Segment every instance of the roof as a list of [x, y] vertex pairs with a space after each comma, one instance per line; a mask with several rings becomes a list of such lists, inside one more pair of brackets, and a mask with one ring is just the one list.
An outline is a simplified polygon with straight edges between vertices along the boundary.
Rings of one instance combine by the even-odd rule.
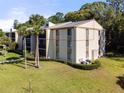
[[69, 22], [57, 24], [55, 26], [51, 26], [50, 29], [55, 29], [62, 28], [75, 27], [81, 24], [87, 23], [88, 22], [92, 20], [86, 20], [84, 21], [73, 22]]
[[[79, 26], [90, 22], [94, 22], [98, 25], [97, 26], [99, 25], [100, 26], [96, 21], [97, 20], [92, 19], [91, 20], [87, 20], [75, 22], [67, 22], [63, 23], [55, 24], [51, 26], [43, 26], [40, 28], [45, 29], [58, 29], [65, 28], [78, 27]], [[95, 23], [91, 23], [93, 24]], [[102, 29], [102, 26], [101, 27]]]

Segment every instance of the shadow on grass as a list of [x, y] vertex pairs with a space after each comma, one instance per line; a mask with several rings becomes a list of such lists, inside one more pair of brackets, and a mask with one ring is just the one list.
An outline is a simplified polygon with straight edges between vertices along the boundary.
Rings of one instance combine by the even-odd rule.
[[124, 62], [124, 57], [107, 57], [110, 59], [115, 61]]
[[24, 91], [24, 93], [29, 93], [29, 90], [26, 88], [22, 88]]
[[122, 76], [117, 77], [118, 79], [116, 83], [117, 84], [123, 89], [124, 89], [124, 75]]
[[10, 60], [14, 59], [15, 60], [21, 58], [19, 57], [10, 57], [5, 60]]
[[[23, 62], [20, 62], [12, 64], [18, 67], [25, 68], [25, 63]], [[27, 67], [35, 67], [34, 64], [34, 63], [27, 61]]]

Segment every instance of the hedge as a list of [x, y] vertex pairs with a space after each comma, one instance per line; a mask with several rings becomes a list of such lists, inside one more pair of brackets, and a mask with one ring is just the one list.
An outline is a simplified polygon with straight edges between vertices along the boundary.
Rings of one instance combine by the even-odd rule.
[[[101, 63], [97, 60], [96, 60], [90, 64], [77, 64], [73, 62], [68, 62], [56, 59], [46, 59], [42, 57], [40, 57], [40, 61], [53, 61], [57, 62], [64, 63], [72, 67], [79, 69], [87, 70], [91, 70], [96, 69], [101, 66]], [[34, 57], [27, 57], [28, 60], [34, 60]]]
[[16, 53], [20, 55], [23, 55], [23, 52], [18, 50], [8, 50], [8, 52], [12, 52]]
[[96, 69], [101, 66], [101, 63], [97, 60], [95, 61], [91, 64], [77, 64], [70, 62], [66, 63], [69, 65], [75, 68], [86, 70], [91, 70]]
[[[101, 66], [101, 63], [97, 60], [96, 59], [93, 63], [92, 61], [92, 64], [77, 64], [73, 62], [69, 62], [56, 59], [48, 59], [41, 57], [40, 56], [40, 61], [53, 61], [57, 62], [64, 63], [72, 67], [79, 69], [87, 70], [91, 70], [96, 69]], [[30, 54], [27, 55], [27, 60], [35, 60], [34, 56]], [[14, 52], [22, 55], [23, 53], [20, 51], [11, 51], [9, 52]], [[18, 58], [17, 57], [17, 59], [18, 59]]]

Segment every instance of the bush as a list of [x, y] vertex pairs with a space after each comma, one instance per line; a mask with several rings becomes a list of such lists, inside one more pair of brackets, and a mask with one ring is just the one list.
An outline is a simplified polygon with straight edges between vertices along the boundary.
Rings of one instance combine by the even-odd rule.
[[18, 50], [8, 50], [8, 52], [12, 52], [16, 53], [20, 55], [23, 55], [23, 52]]
[[18, 46], [18, 43], [14, 42], [13, 41], [10, 45], [10, 50], [16, 50]]
[[79, 64], [68, 62], [67, 64], [75, 68], [86, 70], [91, 70], [96, 69], [101, 66], [101, 63], [97, 60], [95, 61], [91, 64]]
[[[77, 64], [73, 62], [68, 62], [57, 59], [48, 59], [41, 57], [40, 56], [40, 61], [53, 61], [67, 64], [68, 65], [78, 69], [89, 70], [97, 69], [97, 68], [101, 66], [101, 63], [97, 60], [93, 62], [90, 64]], [[27, 55], [27, 59], [30, 60], [35, 60], [34, 55]]]

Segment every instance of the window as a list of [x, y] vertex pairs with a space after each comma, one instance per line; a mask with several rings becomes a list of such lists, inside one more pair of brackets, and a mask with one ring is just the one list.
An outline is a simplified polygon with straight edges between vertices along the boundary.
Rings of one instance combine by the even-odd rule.
[[71, 58], [72, 52], [72, 29], [70, 27], [67, 31], [67, 58], [70, 62], [71, 60], [72, 56]]
[[56, 40], [56, 45], [58, 48], [59, 44], [59, 40]]
[[26, 38], [31, 38], [31, 35], [27, 35], [29, 36], [26, 36]]
[[46, 40], [44, 39], [39, 39], [39, 48], [47, 49], [46, 48]]
[[101, 35], [101, 31], [99, 29], [98, 34], [100, 38]]
[[44, 31], [44, 32], [39, 34], [39, 38], [46, 38], [46, 31]]
[[67, 58], [70, 62], [71, 60], [72, 56], [71, 58], [72, 54], [72, 49], [68, 49], [67, 54]]
[[30, 36], [26, 36], [26, 48], [30, 53], [31, 47], [31, 38], [30, 37], [32, 36], [28, 35]]
[[40, 57], [45, 57], [46, 55], [46, 50], [40, 49], [39, 51]]
[[56, 58], [59, 59], [59, 30], [56, 30]]
[[31, 45], [30, 40], [31, 39], [26, 39], [26, 45], [29, 46]]
[[59, 34], [59, 30], [56, 30], [56, 36], [60, 35]]
[[68, 40], [67, 45], [68, 48], [71, 48], [72, 46], [72, 41], [70, 40]]
[[56, 47], [56, 58], [59, 59], [59, 47]]
[[67, 32], [67, 35], [70, 36], [72, 35], [72, 29], [70, 27]]

